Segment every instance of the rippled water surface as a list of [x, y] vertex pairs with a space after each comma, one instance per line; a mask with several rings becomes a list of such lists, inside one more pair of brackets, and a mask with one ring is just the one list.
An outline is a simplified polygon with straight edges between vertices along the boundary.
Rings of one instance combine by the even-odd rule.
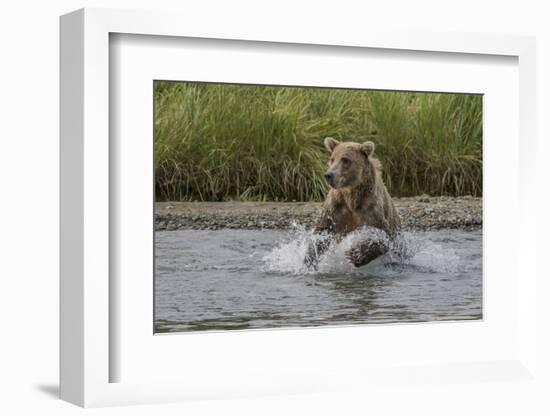
[[300, 228], [290, 231], [254, 230], [223, 230], [209, 231], [189, 230], [156, 232], [155, 325], [157, 332], [171, 332], [331, 325], [478, 319], [482, 318], [482, 233], [451, 230], [428, 232], [404, 233], [405, 249], [390, 253], [361, 268], [356, 268], [345, 261], [344, 252], [361, 236], [351, 236], [333, 247], [322, 259], [316, 272], [303, 267], [303, 258], [310, 235]]

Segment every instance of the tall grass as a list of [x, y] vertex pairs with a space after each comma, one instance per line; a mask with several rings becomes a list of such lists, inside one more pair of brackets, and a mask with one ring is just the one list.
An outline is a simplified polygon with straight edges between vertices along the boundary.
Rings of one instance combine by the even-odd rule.
[[376, 153], [383, 163], [385, 182], [393, 196], [404, 196], [425, 193], [432, 195], [482, 195], [482, 96], [451, 94], [413, 93], [307, 88], [298, 88], [167, 82], [155, 82], [156, 195], [158, 200], [272, 200], [299, 201], [322, 200], [327, 190], [323, 175], [329, 157], [323, 147], [323, 138], [327, 136], [361, 142], [370, 139], [376, 142]]

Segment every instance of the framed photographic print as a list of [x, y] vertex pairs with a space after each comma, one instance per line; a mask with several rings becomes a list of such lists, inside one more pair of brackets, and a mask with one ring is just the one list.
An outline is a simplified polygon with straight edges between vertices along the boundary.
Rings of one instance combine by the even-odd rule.
[[536, 219], [525, 214], [532, 203], [528, 178], [533, 169], [534, 43], [532, 38], [475, 34], [381, 32], [373, 29], [328, 34], [320, 29], [305, 33], [245, 25], [237, 35], [229, 25], [204, 26], [183, 15], [86, 9], [61, 17], [61, 397], [84, 407], [288, 393], [319, 392], [398, 384], [403, 388], [414, 383], [532, 380], [535, 369], [535, 272], [529, 247]]

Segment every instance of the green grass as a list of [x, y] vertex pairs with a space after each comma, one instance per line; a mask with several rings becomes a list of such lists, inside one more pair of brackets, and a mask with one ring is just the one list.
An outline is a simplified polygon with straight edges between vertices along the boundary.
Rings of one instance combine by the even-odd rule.
[[323, 176], [329, 158], [323, 146], [323, 138], [327, 136], [360, 142], [372, 139], [376, 144], [376, 154], [383, 163], [385, 183], [393, 196], [407, 196], [420, 194], [439, 195], [482, 195], [482, 96], [476, 95], [390, 92], [308, 88], [297, 88], [169, 82], [155, 82], [156, 200], [191, 200], [214, 201], [233, 199], [242, 200], [316, 201], [324, 199], [327, 189]]

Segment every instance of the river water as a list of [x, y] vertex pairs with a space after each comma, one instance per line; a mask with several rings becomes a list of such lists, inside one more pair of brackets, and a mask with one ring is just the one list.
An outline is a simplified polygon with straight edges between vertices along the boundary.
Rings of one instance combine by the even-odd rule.
[[451, 230], [405, 233], [402, 247], [360, 268], [355, 268], [345, 260], [344, 253], [361, 235], [352, 236], [337, 244], [322, 258], [317, 270], [309, 270], [302, 264], [307, 245], [312, 237], [307, 231], [298, 227], [293, 230], [188, 230], [155, 232], [155, 332], [172, 332], [337, 325], [482, 319], [482, 232]]

